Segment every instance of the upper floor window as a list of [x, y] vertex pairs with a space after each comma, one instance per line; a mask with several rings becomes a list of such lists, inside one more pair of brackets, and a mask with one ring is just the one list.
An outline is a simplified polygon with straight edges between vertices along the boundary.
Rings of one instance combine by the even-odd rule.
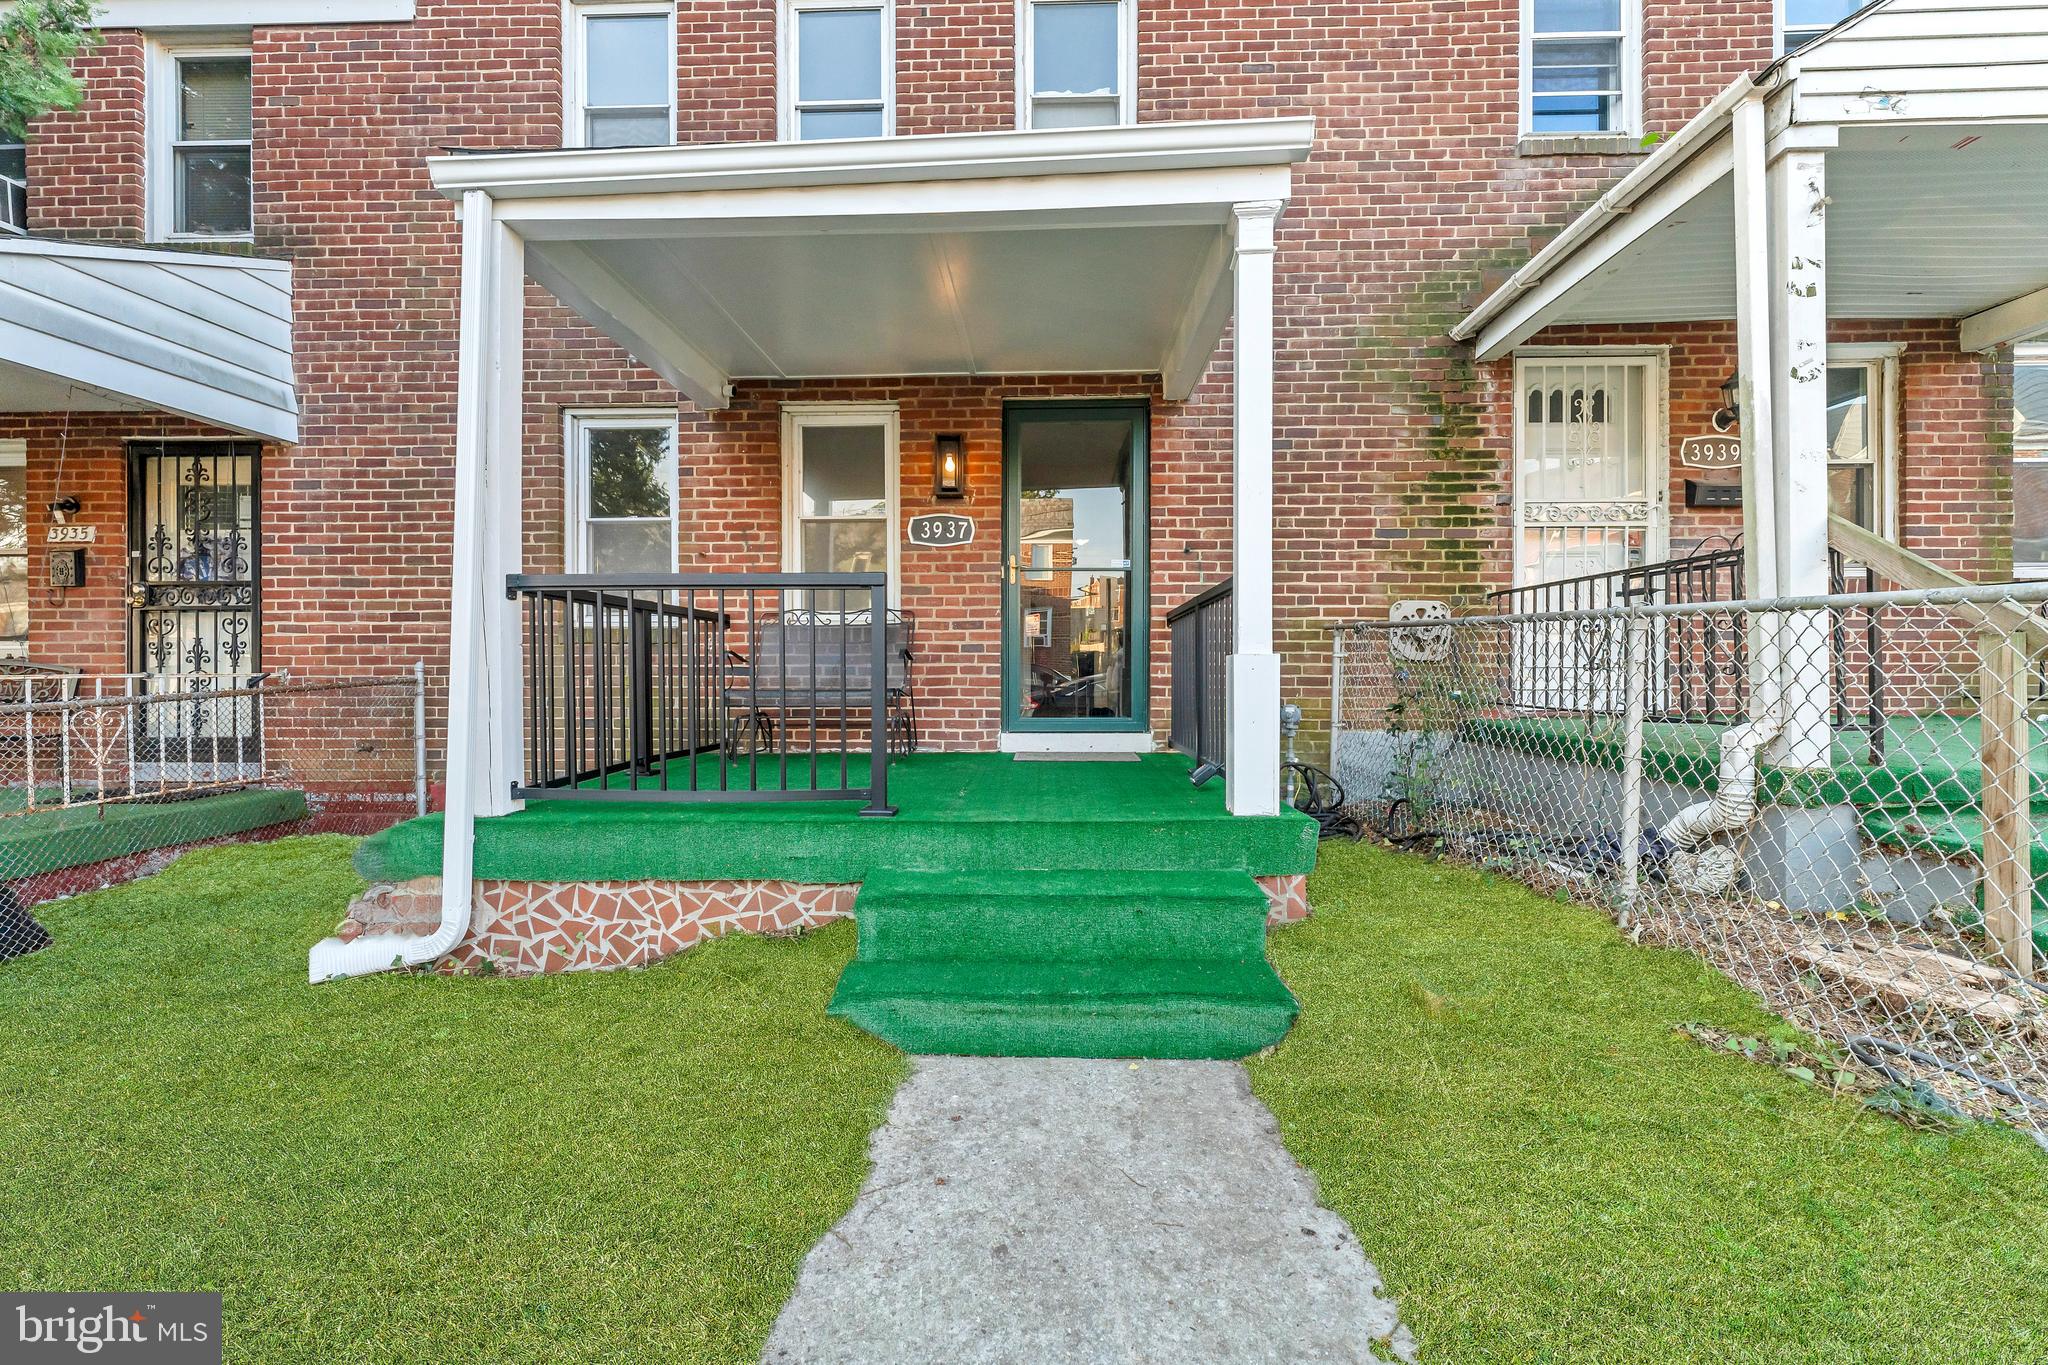
[[1523, 0], [1523, 131], [1534, 136], [1624, 134], [1633, 130], [1636, 121], [1638, 0]]
[[782, 128], [785, 138], [804, 140], [885, 136], [893, 132], [894, 9], [891, 3], [876, 4], [868, 0], [786, 0], [783, 29]]
[[1022, 58], [1020, 65], [1023, 126], [1042, 129], [1107, 125], [1135, 122], [1134, 85], [1136, 0], [1024, 0]]
[[1815, 39], [1861, 8], [1868, 0], [1778, 0], [1779, 50], [1781, 54], [1794, 51]]
[[27, 229], [27, 184], [26, 147], [24, 143], [0, 141], [0, 232], [25, 233]]
[[2013, 554], [2016, 572], [2025, 577], [2048, 577], [2048, 346], [2018, 347], [2014, 365], [2013, 471]]
[[593, 147], [667, 145], [674, 141], [676, 95], [674, 5], [666, 3], [571, 4], [565, 22], [565, 145]]
[[208, 47], [159, 47], [152, 75], [152, 109], [149, 172], [152, 237], [246, 238], [252, 234], [252, 126], [251, 59], [247, 48]]

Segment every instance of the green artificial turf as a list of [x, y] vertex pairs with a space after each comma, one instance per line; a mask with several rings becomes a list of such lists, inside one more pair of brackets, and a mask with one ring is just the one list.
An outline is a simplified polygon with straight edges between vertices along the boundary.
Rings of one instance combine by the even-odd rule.
[[899, 1054], [823, 1013], [836, 976], [855, 948], [851, 924], [790, 941], [730, 936], [643, 971], [527, 979], [382, 976], [315, 987], [305, 984], [305, 953], [362, 885], [348, 864], [353, 841], [330, 837], [194, 852], [157, 877], [36, 911], [58, 939], [52, 949], [0, 964], [0, 1282], [13, 1289], [219, 1289], [225, 1298], [227, 1358], [245, 1361], [752, 1361], [808, 1249], [849, 1206], [867, 1169], [866, 1144], [907, 1064]]
[[0, 819], [0, 878], [18, 879], [170, 846], [226, 836], [307, 817], [307, 803], [301, 791], [255, 788], [160, 802], [111, 802], [19, 813]]
[[980, 872], [878, 875], [863, 884], [854, 909], [860, 936], [858, 958], [845, 972], [828, 1008], [909, 1052], [1005, 1056], [1235, 1058], [1278, 1042], [1294, 1019], [1296, 1004], [1265, 958], [1266, 897], [1245, 873], [1126, 871], [996, 875]]
[[[858, 801], [668, 802], [649, 800], [534, 799], [518, 812], [476, 823], [476, 876], [541, 881], [612, 880], [782, 879], [820, 883], [861, 881], [874, 869], [1231, 869], [1264, 876], [1306, 872], [1315, 862], [1316, 826], [1297, 811], [1259, 819], [1228, 815], [1221, 781], [1193, 787], [1187, 758], [1152, 754], [1135, 763], [1022, 763], [1002, 754], [934, 753], [892, 760], [889, 783], [895, 817], [863, 816]], [[371, 881], [397, 881], [441, 871], [442, 816], [432, 815], [398, 825], [363, 842], [357, 867]]]
[[1750, 996], [1687, 954], [1629, 946], [1605, 916], [1472, 871], [1362, 846], [1326, 845], [1310, 889], [1316, 917], [1275, 935], [1272, 954], [1305, 1011], [1286, 1042], [1250, 1067], [1255, 1092], [1277, 1113], [1288, 1148], [1317, 1176], [1324, 1201], [1348, 1218], [1431, 1359], [1471, 1362], [1983, 1362], [2048, 1360], [2048, 1154], [2012, 1131], [1979, 1127], [1951, 1136], [1916, 1132], [1756, 1063], [1708, 1049], [1672, 1029], [1692, 1019], [1752, 1035], [1782, 1026]]

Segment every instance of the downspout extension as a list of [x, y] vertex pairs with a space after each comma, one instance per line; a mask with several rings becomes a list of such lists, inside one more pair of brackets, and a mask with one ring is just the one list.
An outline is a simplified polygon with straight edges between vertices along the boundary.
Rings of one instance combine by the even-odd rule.
[[384, 934], [362, 936], [350, 941], [330, 937], [317, 942], [309, 951], [309, 983], [316, 984], [332, 980], [430, 964], [453, 950], [467, 935], [471, 919], [471, 898], [469, 894], [443, 895], [441, 921], [435, 932], [424, 937]]
[[1762, 752], [1779, 734], [1783, 722], [1775, 700], [1748, 721], [1723, 733], [1716, 788], [1713, 798], [1684, 808], [1661, 831], [1676, 848], [1670, 862], [1670, 878], [1685, 892], [1716, 896], [1732, 888], [1739, 866], [1734, 850], [1710, 843], [1714, 836], [1739, 833], [1756, 818], [1758, 779]]

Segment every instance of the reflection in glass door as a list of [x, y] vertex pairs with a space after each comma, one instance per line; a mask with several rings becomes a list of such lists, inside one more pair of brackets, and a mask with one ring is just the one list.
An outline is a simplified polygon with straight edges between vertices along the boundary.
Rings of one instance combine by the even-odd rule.
[[1140, 403], [1015, 405], [1006, 412], [1005, 463], [1004, 626], [1005, 728], [1026, 730], [1137, 731], [1146, 725], [1144, 686], [1146, 653], [1145, 506], [1147, 409]]

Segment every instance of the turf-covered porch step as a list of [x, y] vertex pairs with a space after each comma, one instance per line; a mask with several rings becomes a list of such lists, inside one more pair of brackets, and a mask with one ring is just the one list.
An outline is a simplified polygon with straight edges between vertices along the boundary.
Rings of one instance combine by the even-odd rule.
[[908, 1052], [974, 1055], [1181, 1058], [1244, 1057], [1284, 1038], [1297, 1011], [1296, 1001], [1262, 955], [1246, 959], [1053, 963], [1042, 961], [912, 962], [856, 960], [846, 969], [828, 1010]]
[[957, 961], [1036, 960], [1069, 963], [1187, 959], [1249, 959], [1263, 956], [1267, 899], [1255, 881], [1244, 872], [1080, 871], [1028, 870], [876, 875], [864, 882], [854, 909], [859, 929], [859, 959], [866, 961]]

